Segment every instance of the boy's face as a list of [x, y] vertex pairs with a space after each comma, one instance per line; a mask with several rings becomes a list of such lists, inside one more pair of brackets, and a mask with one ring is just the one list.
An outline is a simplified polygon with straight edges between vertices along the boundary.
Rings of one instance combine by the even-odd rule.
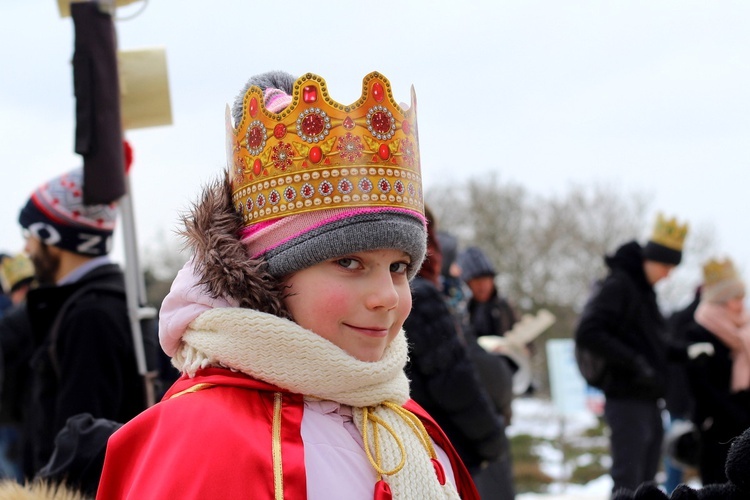
[[644, 272], [648, 281], [652, 286], [663, 279], [667, 278], [676, 266], [671, 264], [648, 260], [644, 260]]
[[400, 330], [411, 309], [411, 293], [407, 275], [410, 257], [402, 251], [391, 249], [360, 252], [323, 262], [297, 272], [288, 277], [285, 282], [289, 287], [285, 302], [295, 322], [328, 340], [361, 361], [377, 361], [381, 359], [386, 348]]
[[494, 276], [484, 276], [471, 279], [467, 283], [472, 293], [474, 300], [481, 303], [489, 301], [494, 291]]

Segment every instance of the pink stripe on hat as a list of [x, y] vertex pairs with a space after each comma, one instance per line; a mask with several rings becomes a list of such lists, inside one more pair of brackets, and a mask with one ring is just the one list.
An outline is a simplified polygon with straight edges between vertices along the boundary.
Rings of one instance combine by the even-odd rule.
[[383, 207], [376, 207], [372, 208], [344, 208], [324, 210], [285, 217], [249, 226], [242, 231], [241, 238], [248, 250], [248, 254], [253, 258], [257, 258], [277, 247], [308, 232], [336, 221], [368, 213], [401, 213], [421, 219], [426, 228], [424, 216], [414, 211], [399, 208]]

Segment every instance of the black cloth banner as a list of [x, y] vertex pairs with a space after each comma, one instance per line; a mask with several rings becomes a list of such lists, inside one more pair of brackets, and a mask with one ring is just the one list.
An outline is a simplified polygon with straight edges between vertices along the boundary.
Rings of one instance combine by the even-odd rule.
[[76, 123], [75, 152], [84, 157], [84, 203], [88, 205], [97, 204], [106, 204], [116, 201], [126, 193], [123, 141], [120, 107], [120, 95], [116, 48], [116, 35], [112, 16], [100, 11], [97, 2], [71, 3], [71, 14], [74, 22], [75, 36], [75, 51], [73, 59], [74, 90], [76, 99]]

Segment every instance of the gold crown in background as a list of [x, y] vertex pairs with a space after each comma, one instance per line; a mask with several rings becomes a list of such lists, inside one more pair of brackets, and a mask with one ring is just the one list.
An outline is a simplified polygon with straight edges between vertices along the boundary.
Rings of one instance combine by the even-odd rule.
[[679, 225], [676, 218], [666, 219], [663, 214], [659, 213], [655, 224], [651, 238], [653, 242], [677, 251], [682, 251], [684, 243], [688, 230], [688, 224]]
[[244, 96], [242, 118], [235, 130], [227, 107], [227, 154], [233, 193], [233, 203], [248, 225], [284, 216], [331, 208], [362, 207], [396, 207], [424, 212], [416, 113], [416, 97], [412, 86], [410, 107], [404, 110], [393, 98], [390, 82], [376, 71], [363, 78], [361, 97], [351, 105], [343, 105], [331, 99], [324, 79], [309, 72], [295, 81], [290, 105], [278, 114], [265, 110], [263, 90], [256, 86], [250, 87]]
[[16, 284], [25, 279], [33, 278], [35, 271], [32, 261], [25, 255], [21, 253], [13, 257], [7, 256], [3, 258], [0, 267], [0, 280], [2, 280], [4, 286], [9, 292]]
[[723, 260], [711, 259], [703, 265], [703, 269], [704, 285], [709, 286], [730, 279], [739, 279], [739, 276], [731, 259], [727, 258]]

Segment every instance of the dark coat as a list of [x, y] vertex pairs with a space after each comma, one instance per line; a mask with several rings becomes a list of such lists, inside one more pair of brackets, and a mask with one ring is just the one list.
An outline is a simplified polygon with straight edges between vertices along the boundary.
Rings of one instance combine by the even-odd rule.
[[31, 331], [25, 301], [9, 309], [0, 320], [0, 350], [2, 354], [3, 371], [2, 376], [2, 389], [0, 401], [0, 423], [18, 425], [22, 422], [23, 400], [28, 394], [28, 382], [29, 360], [33, 351]]
[[448, 436], [466, 465], [470, 470], [478, 468], [482, 462], [495, 459], [502, 451], [504, 432], [501, 421], [495, 413], [488, 396], [481, 384], [474, 366], [460, 337], [457, 324], [437, 287], [423, 278], [417, 277], [412, 284], [413, 304], [412, 310], [404, 325], [410, 348], [410, 354], [406, 372], [411, 382], [411, 397], [425, 409], [438, 423]]
[[489, 300], [483, 303], [475, 301], [472, 297], [469, 301], [467, 306], [472, 327], [477, 337], [489, 335], [502, 336], [513, 327], [517, 320], [515, 313], [510, 303], [495, 290]]
[[[46, 464], [54, 447], [55, 436], [64, 426], [69, 417], [82, 413], [89, 413], [95, 418], [105, 418], [121, 422], [127, 421], [146, 408], [144, 384], [138, 371], [123, 285], [124, 281], [123, 273], [116, 264], [108, 264], [92, 270], [75, 283], [69, 285], [39, 288], [28, 292], [27, 301], [32, 328], [35, 352], [31, 360], [31, 396], [24, 429], [26, 447], [24, 461], [24, 474], [31, 476]], [[117, 286], [122, 292], [103, 291], [92, 288], [76, 299], [61, 319], [54, 346], [50, 338], [50, 331], [59, 312], [68, 298], [79, 289], [97, 283]]]
[[695, 403], [693, 421], [701, 433], [700, 473], [704, 484], [725, 482], [724, 464], [732, 441], [750, 426], [750, 391], [731, 392], [731, 376], [732, 368], [731, 351], [715, 335], [693, 321], [686, 329], [685, 334], [690, 342], [710, 342], [714, 348], [714, 354], [710, 356], [700, 356], [688, 362], [687, 367], [688, 378]]
[[[693, 412], [694, 400], [687, 376], [687, 367], [685, 361], [673, 361], [668, 364], [669, 382], [665, 398], [666, 406], [672, 418], [689, 419]], [[667, 321], [667, 331], [670, 342], [677, 344], [687, 344], [686, 332], [688, 326], [694, 323], [693, 316], [700, 301], [700, 293], [697, 292], [692, 302], [684, 308], [674, 312]]]
[[576, 341], [579, 345], [599, 354], [605, 358], [609, 367], [609, 376], [602, 388], [607, 397], [655, 400], [664, 396], [667, 382], [666, 366], [668, 353], [665, 330], [665, 321], [658, 307], [655, 293], [645, 276], [640, 246], [634, 241], [621, 246], [613, 255], [605, 259], [609, 273], [585, 306], [576, 329]]

